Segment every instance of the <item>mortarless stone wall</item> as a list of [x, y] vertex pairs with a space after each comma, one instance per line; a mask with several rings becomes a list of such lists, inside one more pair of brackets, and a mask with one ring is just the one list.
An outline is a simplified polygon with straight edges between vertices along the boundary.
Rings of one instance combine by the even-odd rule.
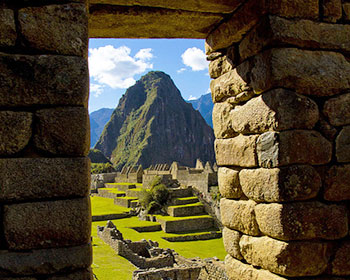
[[91, 222], [89, 194], [90, 176], [90, 162], [86, 156], [89, 149], [89, 123], [87, 107], [88, 95], [88, 72], [87, 57], [88, 31], [87, 25], [88, 19], [85, 1], [41, 1], [4, 1], [0, 2], [0, 189], [0, 279], [75, 279], [84, 280], [91, 279], [90, 265], [92, 261], [92, 251], [90, 241], [90, 232]]
[[219, 187], [222, 195], [221, 209], [224, 242], [227, 253], [226, 268], [230, 279], [287, 279], [294, 276], [299, 278], [324, 275], [327, 279], [347, 279], [350, 274], [349, 203], [350, 197], [350, 84], [349, 39], [350, 32], [349, 3], [338, 0], [287, 1], [283, 0], [265, 1], [248, 0], [230, 18], [211, 33], [206, 39], [206, 50], [210, 64], [209, 71], [212, 78], [211, 87], [214, 105], [213, 120], [216, 139], [215, 145], [217, 158]]

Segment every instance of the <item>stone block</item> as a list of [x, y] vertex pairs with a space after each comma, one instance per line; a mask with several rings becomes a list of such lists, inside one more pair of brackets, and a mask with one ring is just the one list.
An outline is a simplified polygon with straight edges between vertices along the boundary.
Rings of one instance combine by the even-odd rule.
[[239, 198], [242, 196], [242, 191], [239, 180], [239, 172], [236, 170], [229, 168], [224, 167], [220, 167], [219, 169], [218, 167], [218, 179], [219, 189], [222, 196], [223, 197], [232, 199]]
[[243, 263], [240, 261], [235, 259], [229, 255], [227, 255], [225, 259], [225, 269], [229, 279], [236, 280], [236, 279], [243, 280], [284, 280], [287, 278], [283, 278], [268, 271], [267, 270], [254, 268], [253, 266]]
[[19, 152], [26, 147], [30, 140], [32, 136], [32, 113], [26, 112], [0, 111], [1, 134], [0, 135], [0, 155], [2, 156], [11, 155]]
[[213, 122], [214, 133], [216, 138], [231, 138], [238, 135], [233, 130], [231, 123], [231, 119], [230, 115], [231, 113], [232, 107], [229, 103], [225, 102], [221, 102], [223, 103], [216, 103], [214, 104], [212, 116]]
[[342, 17], [342, 0], [323, 0], [322, 6], [323, 14], [323, 20], [328, 22], [332, 22], [334, 23]]
[[328, 163], [331, 161], [332, 153], [332, 144], [318, 132], [305, 130], [290, 130], [292, 131], [274, 132], [267, 132], [261, 135], [257, 140], [257, 154], [259, 162], [259, 166], [269, 168], [293, 164], [303, 164], [320, 165]]
[[88, 19], [86, 6], [85, 4], [71, 3], [70, 4], [23, 8], [18, 11], [18, 18], [19, 26], [25, 43], [25, 47], [33, 48], [41, 51], [67, 55], [73, 55], [87, 57], [88, 39]]
[[246, 136], [240, 135], [236, 137], [231, 139], [216, 139], [215, 142], [216, 159], [218, 165], [228, 165], [246, 167], [257, 167], [256, 150], [256, 143], [258, 136], [256, 135]]
[[239, 244], [241, 253], [245, 260], [254, 266], [260, 267], [269, 271], [280, 275], [292, 277], [305, 276], [313, 276], [320, 275], [327, 267], [329, 257], [327, 254], [327, 249], [328, 245], [326, 243], [310, 242], [288, 242], [281, 241], [264, 236], [265, 237], [254, 237], [243, 235], [240, 240]]
[[262, 233], [277, 239], [289, 241], [290, 240], [306, 240], [320, 238], [328, 240], [340, 239], [348, 234], [348, 216], [346, 207], [339, 205], [327, 205], [317, 202], [295, 202], [297, 203], [283, 204], [274, 203], [270, 204], [258, 204], [255, 208], [256, 219]]
[[343, 165], [339, 166], [332, 166], [328, 172], [325, 182], [324, 194], [324, 198], [329, 201], [337, 201], [350, 200], [350, 165]]
[[22, 158], [0, 159], [0, 183], [1, 187], [0, 198], [0, 202], [10, 202], [57, 198], [80, 197], [84, 197], [88, 195], [90, 186], [90, 160], [87, 158]]
[[239, 180], [241, 183], [242, 189], [245, 196], [257, 202], [278, 202], [302, 200], [310, 199], [316, 197], [321, 186], [321, 178], [313, 167], [305, 165], [294, 165], [292, 166], [269, 169], [262, 168], [258, 169], [244, 169], [239, 172]]
[[90, 5], [89, 10], [89, 38], [180, 38], [197, 38], [204, 39], [212, 28], [225, 18], [224, 14], [198, 12], [194, 11], [187, 11], [182, 9], [171, 9], [140, 6], [139, 4], [134, 6], [104, 5]]
[[244, 62], [232, 70], [222, 75], [216, 79], [211, 81], [210, 86], [212, 97], [214, 103], [223, 101], [228, 98], [236, 96], [243, 92], [251, 92], [254, 90], [248, 85], [250, 70], [250, 65], [248, 62]]
[[336, 157], [339, 163], [340, 162], [344, 163], [346, 162], [350, 162], [350, 152], [349, 154], [350, 148], [350, 126], [345, 126], [340, 132], [336, 139]]
[[328, 119], [331, 125], [336, 126], [341, 126], [350, 124], [350, 93], [346, 94], [344, 94], [330, 99], [326, 101], [323, 110], [323, 112]]
[[319, 119], [319, 114], [317, 104], [309, 98], [284, 89], [276, 89], [270, 91], [250, 100], [245, 104], [241, 106], [236, 106], [230, 112], [229, 120], [231, 121], [230, 126], [236, 133], [249, 134], [256, 134], [263, 133], [267, 131], [279, 131], [293, 129], [312, 129]]
[[350, 241], [344, 241], [341, 245], [336, 252], [335, 256], [331, 264], [331, 270], [333, 275], [344, 276], [349, 276], [350, 274]]
[[342, 7], [343, 5], [344, 16], [346, 20], [350, 20], [350, 3], [343, 3]]
[[81, 199], [62, 200], [56, 201], [39, 202], [5, 205], [4, 208], [4, 235], [9, 249], [16, 250], [22, 250], [42, 248], [46, 248], [81, 245], [88, 243], [91, 237], [91, 221], [90, 198], [83, 198]]
[[320, 115], [320, 119], [316, 126], [315, 130], [319, 131], [320, 133], [326, 137], [329, 141], [333, 142], [335, 139], [338, 132], [337, 133], [337, 129], [328, 122], [323, 115]]
[[88, 69], [87, 60], [79, 57], [51, 55], [35, 55], [31, 56], [27, 55], [9, 54], [0, 53], [0, 80], [2, 81], [0, 89], [0, 106], [9, 107], [26, 107], [36, 105], [74, 105], [87, 106], [88, 98]]
[[221, 56], [216, 59], [210, 62], [209, 67], [209, 74], [211, 78], [217, 78], [226, 73], [232, 70], [234, 66], [234, 64], [231, 59], [226, 56]]
[[268, 13], [275, 15], [279, 15], [283, 17], [292, 18], [301, 18], [318, 19], [319, 13], [319, 5], [318, 0], [312, 0], [308, 1], [298, 0], [294, 1], [284, 0], [269, 1], [261, 0], [252, 0], [248, 1], [238, 9], [235, 12], [229, 20], [221, 24], [208, 35], [206, 42], [206, 53], [209, 54], [217, 50], [225, 48], [233, 44], [241, 41], [244, 36], [253, 26], [257, 24], [261, 17]]
[[83, 269], [85, 270], [80, 270], [75, 272], [63, 275], [52, 276], [47, 278], [46, 280], [93, 280], [94, 278], [91, 269]]
[[[241, 4], [241, 0], [219, 0], [214, 2], [211, 0], [207, 0], [189, 1], [181, 2], [183, 1], [163, 0], [118, 0], [117, 2], [119, 6], [120, 5], [130, 6], [141, 5], [147, 7], [157, 7], [171, 9], [178, 9], [190, 11], [206, 12], [215, 13], [231, 13]], [[92, 4], [115, 4], [116, 2], [115, 0], [90, 0], [89, 3]]]
[[349, 52], [350, 48], [350, 44], [348, 39], [350, 35], [350, 28], [348, 25], [340, 24], [331, 24], [299, 19], [288, 19], [275, 16], [267, 16], [255, 27], [250, 32], [242, 41], [239, 46], [239, 52], [242, 61], [257, 54], [267, 47], [276, 46], [293, 45], [301, 48], [322, 49], [337, 49], [342, 51]]
[[236, 259], [242, 260], [243, 258], [240, 252], [239, 242], [242, 235], [240, 232], [224, 227], [222, 233], [223, 241], [226, 252]]
[[88, 154], [90, 146], [90, 130], [88, 109], [79, 107], [63, 107], [59, 108], [38, 110], [35, 114], [37, 121], [35, 127], [34, 143], [37, 148], [55, 155], [84, 156]]
[[6, 47], [10, 46], [11, 47], [15, 45], [17, 37], [15, 21], [14, 15], [14, 11], [10, 9], [0, 8], [0, 47]]
[[260, 234], [257, 222], [255, 216], [254, 208], [256, 204], [254, 201], [240, 201], [225, 199], [221, 199], [220, 205], [221, 215], [222, 224], [226, 227], [230, 229], [236, 230], [250, 235], [256, 236]]
[[1, 275], [21, 276], [24, 275], [44, 275], [58, 273], [69, 273], [69, 271], [86, 268], [90, 266], [92, 262], [92, 247], [90, 243], [86, 245], [72, 247], [58, 248], [34, 250], [25, 252], [0, 251], [0, 271]]

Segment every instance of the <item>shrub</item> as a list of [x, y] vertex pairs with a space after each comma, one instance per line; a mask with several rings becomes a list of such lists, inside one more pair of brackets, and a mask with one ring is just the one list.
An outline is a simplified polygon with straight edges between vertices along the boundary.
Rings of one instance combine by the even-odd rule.
[[157, 202], [155, 201], [151, 201], [147, 208], [148, 213], [152, 214], [153, 213], [161, 209], [161, 205]]
[[141, 203], [142, 208], [147, 209], [148, 209], [148, 207], [153, 200], [153, 198], [150, 192], [144, 189], [142, 189], [140, 194], [139, 201], [140, 205]]
[[106, 173], [115, 172], [115, 170], [111, 164], [109, 163], [91, 163], [91, 173], [93, 174], [97, 174]]
[[219, 187], [211, 187], [210, 192], [210, 194], [212, 198], [215, 202], [219, 202], [221, 198], [221, 194], [219, 190]]
[[154, 177], [151, 183], [150, 182], [150, 187], [152, 188], [160, 184], [161, 184], [162, 180], [163, 179], [159, 176], [154, 176]]
[[169, 196], [169, 192], [167, 188], [164, 184], [160, 184], [151, 188], [151, 193], [154, 200], [155, 201], [159, 203], [160, 205], [164, 205], [167, 201]]

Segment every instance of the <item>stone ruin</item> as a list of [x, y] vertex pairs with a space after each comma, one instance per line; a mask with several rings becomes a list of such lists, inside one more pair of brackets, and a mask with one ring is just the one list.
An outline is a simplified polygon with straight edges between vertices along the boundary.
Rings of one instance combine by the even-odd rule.
[[350, 84], [349, 39], [350, 5], [349, 0], [220, 0], [138, 1], [66, 0], [19, 1], [1, 0], [0, 5], [0, 118], [2, 125], [0, 133], [0, 166], [2, 182], [0, 222], [1, 242], [0, 274], [7, 278], [54, 279], [58, 277], [92, 279], [89, 270], [92, 259], [90, 239], [91, 222], [89, 201], [90, 169], [87, 157], [89, 146], [88, 81], [88, 38], [205, 38], [214, 107], [213, 120], [219, 187], [223, 198], [221, 207], [225, 247], [227, 251], [226, 269], [230, 279], [279, 279], [314, 277], [324, 279], [348, 279], [350, 275], [349, 205], [350, 195], [350, 127]]
[[98, 226], [97, 235], [119, 255], [125, 258], [138, 268], [133, 274], [133, 280], [160, 280], [164, 279], [185, 280], [228, 280], [223, 263], [215, 258], [211, 258], [203, 260], [196, 258], [188, 259], [183, 257], [170, 249], [163, 249], [158, 247], [158, 243], [150, 240], [144, 240], [136, 242], [129, 240], [124, 240], [122, 233], [116, 227], [110, 220], [105, 227]]
[[119, 255], [125, 258], [137, 267], [145, 269], [152, 268], [156, 268], [169, 267], [173, 266], [174, 262], [174, 257], [170, 249], [166, 250], [159, 248], [157, 242], [149, 241], [144, 240], [136, 242], [132, 242], [131, 240], [124, 240], [123, 236], [117, 229], [113, 222], [108, 221], [106, 227], [98, 227], [98, 237], [100, 238], [114, 250]]
[[117, 183], [126, 183], [124, 182], [133, 183], [142, 183], [142, 177], [144, 172], [142, 167], [141, 165], [138, 165], [134, 166], [124, 166], [120, 172], [117, 172], [115, 178], [114, 176], [114, 181]]

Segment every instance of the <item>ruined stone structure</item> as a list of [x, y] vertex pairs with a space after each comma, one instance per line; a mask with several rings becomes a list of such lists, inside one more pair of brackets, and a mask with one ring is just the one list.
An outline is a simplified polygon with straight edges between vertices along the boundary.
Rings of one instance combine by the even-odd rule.
[[86, 157], [89, 147], [87, 37], [153, 37], [206, 38], [208, 58], [211, 62], [209, 72], [214, 80], [211, 85], [215, 105], [214, 122], [217, 161], [219, 166], [219, 185], [224, 199], [221, 206], [227, 257], [227, 271], [231, 279], [273, 279], [325, 275], [326, 279], [347, 279], [350, 275], [350, 248], [348, 218], [350, 193], [349, 164], [350, 114], [350, 66], [349, 62], [350, 4], [348, 0], [216, 0], [188, 0], [178, 1], [144, 0], [67, 0], [16, 1], [0, 0], [0, 97], [1, 111], [0, 150], [1, 160], [0, 277], [34, 279], [90, 279], [89, 267], [91, 263], [89, 192], [89, 163]]
[[114, 181], [117, 183], [123, 183], [127, 182], [132, 183], [142, 183], [143, 169], [141, 165], [137, 165], [139, 166], [128, 166], [130, 167], [124, 166], [120, 172], [117, 172], [116, 177], [115, 175]]

